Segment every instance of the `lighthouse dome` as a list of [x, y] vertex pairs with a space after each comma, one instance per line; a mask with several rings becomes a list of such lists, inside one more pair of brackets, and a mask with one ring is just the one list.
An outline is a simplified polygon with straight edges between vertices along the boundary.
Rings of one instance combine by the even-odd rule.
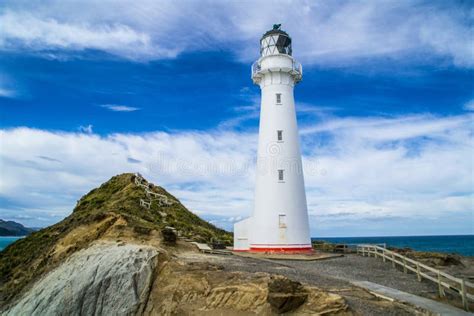
[[275, 24], [272, 30], [267, 31], [262, 37], [260, 41], [261, 46], [260, 47], [260, 51], [261, 57], [272, 55], [281, 54], [292, 55], [291, 37], [284, 31], [280, 30], [281, 24]]

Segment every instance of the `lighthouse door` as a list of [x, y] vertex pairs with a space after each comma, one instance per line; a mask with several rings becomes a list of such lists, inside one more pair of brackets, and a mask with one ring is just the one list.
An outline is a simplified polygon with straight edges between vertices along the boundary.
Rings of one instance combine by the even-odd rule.
[[286, 223], [286, 215], [284, 214], [279, 214], [279, 238], [280, 242], [285, 242], [286, 240], [286, 230], [287, 226]]

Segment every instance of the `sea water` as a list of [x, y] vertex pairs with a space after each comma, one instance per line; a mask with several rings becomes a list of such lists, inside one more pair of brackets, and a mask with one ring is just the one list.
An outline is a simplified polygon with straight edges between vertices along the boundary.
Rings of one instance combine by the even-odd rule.
[[21, 238], [23, 238], [23, 236], [18, 237], [18, 236], [13, 237], [7, 236], [1, 236], [0, 239], [0, 251], [7, 247], [10, 244]]
[[451, 253], [467, 256], [474, 256], [474, 235], [453, 235], [449, 236], [402, 236], [380, 237], [313, 237], [312, 240], [323, 240], [333, 243], [356, 244], [361, 244], [365, 243], [370, 244], [379, 244], [384, 243], [389, 247], [393, 247], [402, 248], [407, 247], [419, 251]]

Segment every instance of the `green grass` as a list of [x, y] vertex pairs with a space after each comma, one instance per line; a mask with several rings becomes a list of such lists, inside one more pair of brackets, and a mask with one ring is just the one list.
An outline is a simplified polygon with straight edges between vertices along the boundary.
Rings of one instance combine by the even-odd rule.
[[[115, 176], [108, 181], [81, 198], [71, 214], [62, 221], [56, 224], [43, 229], [13, 243], [0, 252], [0, 306], [5, 305], [29, 283], [61, 263], [53, 260], [51, 253], [56, 243], [74, 229], [79, 226], [95, 223], [104, 219], [113, 214], [120, 215], [125, 218], [129, 227], [139, 234], [148, 235], [151, 230], [160, 230], [166, 226], [175, 227], [183, 236], [202, 242], [208, 242], [212, 239], [218, 239], [229, 245], [232, 244], [232, 234], [213, 225], [203, 220], [191, 212], [174, 197], [161, 187], [156, 186], [152, 189], [158, 193], [166, 195], [176, 203], [169, 206], [160, 206], [156, 203], [152, 203], [151, 209], [147, 209], [140, 206], [140, 198], [147, 199], [144, 189], [135, 185], [133, 181], [135, 175], [128, 173]], [[90, 241], [78, 240], [72, 252], [86, 247]], [[165, 222], [159, 212], [164, 212], [168, 214]]]

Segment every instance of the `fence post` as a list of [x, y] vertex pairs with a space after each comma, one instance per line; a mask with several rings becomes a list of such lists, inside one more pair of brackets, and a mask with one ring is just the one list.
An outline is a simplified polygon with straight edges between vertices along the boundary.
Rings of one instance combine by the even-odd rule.
[[396, 265], [395, 262], [395, 257], [393, 251], [392, 254], [392, 266], [394, 269]]
[[438, 287], [439, 295], [440, 297], [444, 297], [445, 295], [442, 285], [441, 280], [441, 276], [439, 272], [439, 270], [437, 274], [438, 283]]
[[407, 272], [406, 261], [404, 256], [403, 259], [403, 266], [404, 272], [406, 275]]
[[419, 282], [421, 282], [421, 280], [420, 267], [418, 263], [416, 264], [417, 272], [417, 277]]
[[386, 262], [385, 252], [385, 248], [382, 252], [383, 260], [383, 262]]
[[463, 306], [466, 311], [469, 311], [469, 307], [468, 305], [466, 289], [465, 280], [463, 279], [461, 279], [461, 290], [462, 300]]

